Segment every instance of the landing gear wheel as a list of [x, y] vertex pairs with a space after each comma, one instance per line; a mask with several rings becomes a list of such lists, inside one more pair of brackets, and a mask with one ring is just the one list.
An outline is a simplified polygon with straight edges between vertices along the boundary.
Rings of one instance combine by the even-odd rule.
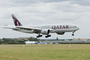
[[47, 38], [52, 36], [50, 35], [48, 35], [44, 37], [46, 37]]
[[74, 36], [74, 34], [71, 35]]
[[38, 35], [37, 38], [42, 37], [42, 35]]
[[36, 37], [39, 38], [39, 36]]

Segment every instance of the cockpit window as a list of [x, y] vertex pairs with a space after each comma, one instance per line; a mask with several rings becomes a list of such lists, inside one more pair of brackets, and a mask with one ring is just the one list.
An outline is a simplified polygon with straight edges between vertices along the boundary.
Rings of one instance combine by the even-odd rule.
[[70, 28], [76, 28], [78, 26], [70, 26]]

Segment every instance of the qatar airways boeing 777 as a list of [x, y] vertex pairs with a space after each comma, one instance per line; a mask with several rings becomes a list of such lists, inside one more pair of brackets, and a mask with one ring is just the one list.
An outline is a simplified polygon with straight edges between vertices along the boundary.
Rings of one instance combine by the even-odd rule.
[[50, 33], [57, 33], [58, 35], [62, 35], [66, 32], [72, 32], [72, 36], [74, 36], [74, 32], [78, 30], [80, 30], [78, 29], [80, 28], [75, 25], [63, 24], [53, 25], [55, 24], [51, 25], [47, 25], [35, 26], [23, 26], [16, 17], [12, 14], [12, 16], [15, 26], [5, 26], [4, 28], [10, 29], [21, 32], [28, 33], [34, 33], [38, 34], [37, 38], [42, 37], [42, 35], [47, 35], [45, 37], [47, 38], [51, 36]]

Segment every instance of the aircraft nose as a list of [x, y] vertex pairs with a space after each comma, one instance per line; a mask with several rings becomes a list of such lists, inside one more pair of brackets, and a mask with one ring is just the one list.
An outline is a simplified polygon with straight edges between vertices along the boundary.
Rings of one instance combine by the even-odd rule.
[[78, 30], [81, 28], [77, 27], [77, 31]]

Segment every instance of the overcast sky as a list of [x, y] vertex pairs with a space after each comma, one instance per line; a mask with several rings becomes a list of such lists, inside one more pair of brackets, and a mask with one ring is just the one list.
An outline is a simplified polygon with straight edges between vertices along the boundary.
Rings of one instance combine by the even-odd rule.
[[[2, 28], [2, 26], [7, 25], [5, 24], [10, 25], [14, 25], [13, 22], [12, 17], [11, 19], [11, 14], [14, 14], [23, 25], [35, 25], [50, 24], [54, 24], [69, 23], [75, 24], [79, 26], [80, 30], [79, 29], [76, 33], [75, 31], [75, 35], [76, 36], [72, 37], [72, 33], [65, 33], [64, 35], [50, 34], [53, 36], [48, 39], [54, 38], [55, 40], [57, 36], [59, 39], [62, 38], [66, 39], [69, 38], [90, 38], [90, 0], [7, 0], [3, 1], [5, 0], [0, 0], [0, 27], [1, 25], [0, 30], [0, 38], [11, 38], [16, 37], [14, 38], [19, 37], [35, 37], [38, 35], [36, 34], [29, 34], [18, 32], [11, 30]], [[43, 35], [43, 37], [41, 39], [45, 37]]]

